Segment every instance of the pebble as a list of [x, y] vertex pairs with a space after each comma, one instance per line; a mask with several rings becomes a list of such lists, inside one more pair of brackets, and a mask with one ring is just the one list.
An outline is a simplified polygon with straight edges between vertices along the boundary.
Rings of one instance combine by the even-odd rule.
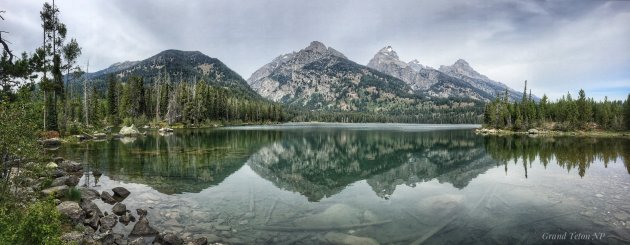
[[598, 192], [595, 196], [599, 198], [601, 198], [605, 195], [599, 193]]

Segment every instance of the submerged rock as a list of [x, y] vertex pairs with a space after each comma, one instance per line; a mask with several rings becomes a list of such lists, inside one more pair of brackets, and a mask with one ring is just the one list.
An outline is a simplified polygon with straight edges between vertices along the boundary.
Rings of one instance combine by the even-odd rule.
[[130, 241], [129, 241], [128, 245], [145, 245], [146, 243], [143, 237], [139, 237], [134, 239]]
[[130, 194], [130, 192], [126, 189], [123, 187], [116, 187], [112, 189], [114, 195], [113, 197], [118, 200], [121, 201], [128, 197]]
[[148, 219], [144, 216], [141, 216], [138, 221], [134, 226], [130, 234], [132, 236], [145, 236], [154, 235], [158, 234], [158, 231], [153, 228], [149, 223]]
[[117, 203], [113, 206], [112, 211], [113, 213], [120, 216], [126, 214], [126, 205], [121, 203]]
[[322, 227], [339, 226], [357, 224], [361, 223], [361, 221], [364, 212], [358, 209], [349, 206], [344, 204], [334, 204], [321, 213], [302, 218], [296, 219], [294, 223], [298, 226], [311, 227]]
[[423, 214], [423, 217], [427, 217], [428, 220], [438, 220], [441, 218], [453, 215], [459, 212], [463, 209], [463, 202], [464, 198], [463, 195], [444, 194], [428, 197], [423, 199], [418, 203], [416, 207], [419, 213]]
[[337, 232], [329, 232], [324, 235], [324, 240], [329, 243], [333, 244], [344, 245], [378, 245], [379, 243], [375, 239], [364, 237], [360, 237], [346, 234]]
[[117, 202], [112, 196], [112, 195], [105, 191], [104, 190], [101, 194], [101, 200], [104, 201], [104, 202], [112, 205], [116, 203]]
[[68, 218], [72, 223], [74, 225], [83, 223], [85, 216], [84, 210], [80, 207], [78, 203], [70, 201], [66, 201], [64, 202], [63, 202], [57, 206], [58, 211], [61, 213], [62, 217]]
[[174, 234], [169, 232], [166, 233], [157, 235], [154, 241], [154, 243], [158, 243], [164, 245], [180, 245], [184, 244], [184, 240]]

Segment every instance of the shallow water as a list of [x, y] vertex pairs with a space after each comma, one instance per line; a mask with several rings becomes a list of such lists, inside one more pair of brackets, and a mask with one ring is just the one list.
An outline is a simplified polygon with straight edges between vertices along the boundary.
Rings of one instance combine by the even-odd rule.
[[[99, 169], [104, 174], [95, 182], [95, 177], [87, 174], [80, 181], [100, 191], [122, 185], [133, 193], [124, 202], [130, 210], [149, 208], [148, 220], [159, 230], [175, 232], [184, 237], [209, 236], [228, 242], [317, 244], [326, 242], [325, 234], [331, 231], [374, 239], [382, 244], [408, 244], [413, 242], [499, 244], [555, 242], [582, 244], [586, 242], [603, 243], [623, 243], [630, 240], [630, 139], [550, 138], [519, 136], [480, 136], [473, 133], [474, 125], [340, 124], [316, 123], [207, 129], [176, 130], [173, 134], [163, 135], [150, 131], [146, 137], [62, 146], [55, 154], [87, 164], [85, 170]], [[117, 225], [117, 230], [128, 234], [134, 223], [127, 226]], [[97, 204], [106, 212], [112, 207], [98, 200]]]

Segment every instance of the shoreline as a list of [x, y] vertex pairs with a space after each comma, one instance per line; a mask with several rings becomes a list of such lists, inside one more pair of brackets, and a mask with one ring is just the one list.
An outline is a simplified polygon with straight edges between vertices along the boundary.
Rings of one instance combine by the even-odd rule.
[[475, 133], [479, 135], [495, 135], [499, 136], [516, 135], [528, 135], [534, 137], [598, 137], [606, 138], [615, 137], [626, 138], [630, 138], [630, 131], [564, 131], [548, 130], [530, 129], [526, 131], [519, 131], [500, 129], [482, 127], [482, 128], [475, 129]]

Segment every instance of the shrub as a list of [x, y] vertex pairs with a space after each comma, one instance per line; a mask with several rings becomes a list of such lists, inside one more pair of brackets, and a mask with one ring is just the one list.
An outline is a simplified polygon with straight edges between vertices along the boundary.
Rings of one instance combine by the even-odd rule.
[[81, 197], [81, 192], [75, 187], [73, 187], [69, 189], [67, 194], [66, 196], [69, 200], [74, 201], [80, 201]]
[[55, 205], [51, 198], [46, 200], [37, 202], [32, 204], [24, 210], [15, 210], [15, 208], [10, 208], [4, 205], [0, 207], [0, 244], [53, 244], [51, 245], [61, 244], [60, 236], [61, 228], [60, 214], [57, 210]]

